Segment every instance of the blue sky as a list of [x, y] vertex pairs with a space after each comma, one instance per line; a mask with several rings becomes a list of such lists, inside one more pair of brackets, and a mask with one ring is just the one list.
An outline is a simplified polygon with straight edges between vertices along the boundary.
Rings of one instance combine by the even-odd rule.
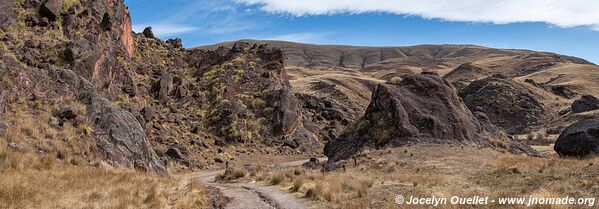
[[[396, 46], [426, 44], [474, 44], [497, 48], [512, 48], [554, 52], [583, 58], [599, 64], [599, 12], [599, 3], [593, 4], [592, 0], [576, 0], [577, 4], [570, 4], [563, 1], [546, 0], [541, 2], [551, 2], [539, 6], [538, 0], [530, 0], [536, 4], [527, 5], [521, 1], [509, 0], [496, 0], [502, 4], [493, 5], [489, 2], [482, 4], [480, 0], [464, 0], [462, 4], [443, 0], [419, 0], [427, 4], [406, 4], [406, 0], [376, 0], [368, 1], [346, 0], [167, 0], [156, 1], [139, 0], [125, 0], [130, 10], [135, 30], [139, 32], [146, 26], [152, 26], [156, 35], [163, 39], [175, 37], [182, 38], [185, 46], [190, 47], [242, 39], [256, 39], [283, 40], [308, 43], [371, 46]], [[579, 6], [586, 1], [592, 6]]]

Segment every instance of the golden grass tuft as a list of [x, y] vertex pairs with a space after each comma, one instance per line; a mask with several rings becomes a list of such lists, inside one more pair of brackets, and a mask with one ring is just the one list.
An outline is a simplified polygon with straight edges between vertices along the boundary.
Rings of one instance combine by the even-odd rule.
[[273, 185], [278, 185], [283, 182], [286, 178], [284, 173], [280, 172], [276, 172], [272, 174], [271, 173], [270, 180], [270, 184]]
[[392, 77], [388, 82], [388, 83], [396, 85], [399, 85], [401, 83], [403, 79], [400, 77]]

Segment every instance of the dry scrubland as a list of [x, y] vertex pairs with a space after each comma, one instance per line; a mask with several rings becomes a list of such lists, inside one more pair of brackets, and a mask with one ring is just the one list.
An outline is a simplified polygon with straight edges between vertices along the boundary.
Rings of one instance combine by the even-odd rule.
[[9, 150], [5, 134], [0, 141], [0, 208], [203, 208], [207, 205], [206, 190], [198, 181], [168, 176], [161, 177], [157, 176], [150, 176], [134, 171], [118, 169], [104, 168], [100, 165], [94, 166], [78, 166], [56, 161], [54, 157], [50, 156], [40, 158], [37, 154], [32, 154], [28, 152]]
[[[251, 169], [237, 168], [225, 181], [258, 181], [268, 185], [272, 185], [295, 196], [311, 200], [315, 208], [414, 208], [414, 206], [394, 204], [394, 197], [400, 194], [405, 196], [424, 197], [436, 196], [450, 198], [454, 196], [469, 197], [477, 195], [494, 198], [503, 197], [571, 197], [580, 198], [597, 197], [599, 189], [599, 159], [580, 160], [576, 159], [564, 159], [553, 156], [538, 158], [505, 154], [486, 148], [423, 144], [408, 147], [366, 152], [360, 155], [355, 166], [353, 160], [345, 161], [346, 171], [340, 168], [336, 171], [324, 174], [317, 170], [308, 170], [302, 167], [286, 168], [276, 168], [256, 167]], [[556, 205], [531, 207], [519, 206], [504, 206], [492, 205], [482, 206], [464, 205], [460, 206], [446, 205], [438, 208], [591, 208], [587, 207], [568, 207]]]

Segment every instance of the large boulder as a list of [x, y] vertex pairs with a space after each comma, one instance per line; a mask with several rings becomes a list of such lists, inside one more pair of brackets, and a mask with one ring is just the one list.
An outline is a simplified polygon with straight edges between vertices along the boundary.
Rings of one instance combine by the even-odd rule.
[[595, 119], [587, 119], [578, 122], [570, 126], [563, 131], [556, 142], [554, 148], [557, 153], [561, 156], [586, 157], [595, 155], [599, 153], [599, 120]]
[[467, 107], [471, 110], [480, 110], [485, 113], [494, 124], [510, 134], [521, 134], [529, 132], [533, 128], [543, 124], [548, 115], [552, 114], [549, 109], [545, 108], [539, 98], [543, 97], [532, 90], [533, 87], [515, 81], [502, 75], [497, 74], [471, 83], [460, 91], [459, 94], [463, 99]]
[[347, 158], [367, 147], [378, 148], [389, 146], [399, 146], [417, 143], [444, 143], [478, 145], [491, 147], [495, 145], [487, 140], [487, 136], [503, 142], [504, 147], [515, 153], [535, 154], [530, 148], [513, 142], [503, 135], [490, 132], [492, 125], [481, 123], [476, 117], [464, 104], [451, 84], [437, 75], [429, 73], [424, 73], [420, 75], [404, 75], [402, 81], [398, 84], [380, 84], [373, 93], [372, 100], [363, 117], [355, 124], [350, 127], [338, 138], [326, 144], [325, 149], [325, 154], [332, 162]]
[[16, 23], [16, 20], [17, 16], [14, 10], [15, 1], [13, 0], [2, 0], [4, 1], [0, 1], [0, 28], [4, 29]]
[[52, 77], [58, 81], [63, 80], [65, 84], [75, 91], [79, 100], [86, 106], [88, 120], [93, 122], [94, 132], [97, 145], [104, 155], [107, 161], [117, 166], [133, 168], [155, 174], [164, 174], [167, 172], [165, 164], [157, 155], [153, 147], [147, 139], [144, 130], [136, 118], [129, 112], [114, 105], [95, 90], [92, 84], [84, 78], [77, 76], [72, 70], [66, 70], [59, 69], [51, 71]]
[[591, 111], [599, 109], [599, 99], [591, 95], [584, 95], [579, 99], [575, 101], [574, 101], [571, 107], [573, 113], [579, 113]]
[[61, 0], [48, 0], [44, 3], [43, 3], [40, 9], [40, 13], [43, 17], [47, 17], [49, 19], [53, 21], [57, 19], [61, 14], [62, 5], [63, 1]]

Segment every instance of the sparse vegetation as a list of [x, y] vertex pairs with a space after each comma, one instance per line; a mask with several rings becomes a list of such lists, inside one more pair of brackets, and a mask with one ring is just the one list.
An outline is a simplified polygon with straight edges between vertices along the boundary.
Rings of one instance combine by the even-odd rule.
[[403, 79], [400, 77], [392, 77], [388, 82], [388, 83], [396, 85], [399, 85], [401, 83]]
[[61, 8], [62, 13], [67, 13], [68, 9], [75, 5], [80, 4], [80, 0], [63, 0], [63, 2]]
[[158, 177], [127, 170], [111, 169], [78, 165], [78, 160], [72, 159], [69, 164], [58, 162], [53, 157], [48, 155], [40, 157], [27, 152], [9, 150], [4, 140], [0, 140], [0, 208], [59, 208], [67, 204], [71, 207], [80, 208], [90, 207], [115, 208], [162, 208], [166, 207], [187, 208], [204, 208], [207, 204], [205, 189], [200, 182], [170, 176]]

